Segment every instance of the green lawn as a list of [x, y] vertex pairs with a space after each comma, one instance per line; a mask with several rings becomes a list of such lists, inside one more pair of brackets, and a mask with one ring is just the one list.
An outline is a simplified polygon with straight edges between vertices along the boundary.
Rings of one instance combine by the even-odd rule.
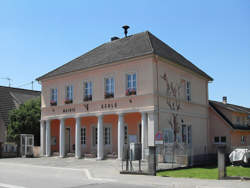
[[[158, 171], [157, 176], [161, 176], [178, 177], [192, 178], [209, 179], [218, 179], [218, 171], [217, 167], [203, 167], [199, 168], [194, 168], [186, 169], [174, 170], [159, 172]], [[239, 176], [250, 177], [250, 167], [246, 168], [248, 167], [234, 166], [228, 166], [227, 169], [227, 176]]]

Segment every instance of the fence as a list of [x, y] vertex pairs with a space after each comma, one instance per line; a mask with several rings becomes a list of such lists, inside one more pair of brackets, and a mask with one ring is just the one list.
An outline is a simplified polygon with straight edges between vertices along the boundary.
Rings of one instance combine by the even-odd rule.
[[13, 157], [17, 157], [18, 154], [17, 149], [17, 145], [14, 143], [3, 143], [1, 146], [0, 152], [0, 156], [4, 158]]

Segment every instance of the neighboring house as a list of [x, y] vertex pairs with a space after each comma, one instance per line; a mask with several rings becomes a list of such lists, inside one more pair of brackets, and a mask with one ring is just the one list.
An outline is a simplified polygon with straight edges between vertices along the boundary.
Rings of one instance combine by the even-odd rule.
[[241, 147], [250, 146], [250, 109], [248, 108], [227, 103], [227, 98], [223, 96], [223, 102], [209, 101], [210, 106], [209, 109], [210, 133], [210, 152], [215, 154], [216, 150], [216, 145], [221, 144], [227, 144], [227, 152], [229, 152], [236, 147]]
[[193, 164], [201, 156], [207, 155], [208, 139], [208, 82], [213, 79], [148, 31], [118, 39], [113, 37], [111, 42], [105, 43], [85, 54], [54, 70], [36, 79], [42, 84], [41, 129], [41, 151], [43, 155], [50, 156], [52, 152], [58, 152], [62, 158], [69, 152], [75, 152], [75, 156], [79, 158], [87, 154], [96, 154], [99, 160], [110, 154], [117, 155], [121, 159], [124, 143], [135, 142], [141, 142], [143, 146], [143, 158], [147, 147], [155, 145], [155, 136], [158, 131], [164, 132], [164, 142], [173, 142], [167, 133], [170, 128], [168, 122], [171, 112], [166, 102], [166, 85], [162, 77], [165, 73], [173, 83], [181, 83], [181, 109], [178, 113], [181, 130], [178, 136], [178, 141], [190, 145]]
[[8, 116], [10, 111], [14, 109], [18, 108], [19, 105], [25, 103], [26, 101], [40, 96], [41, 92], [39, 91], [28, 90], [24, 89], [1, 86], [0, 87], [0, 142], [6, 142], [7, 128], [9, 121]]

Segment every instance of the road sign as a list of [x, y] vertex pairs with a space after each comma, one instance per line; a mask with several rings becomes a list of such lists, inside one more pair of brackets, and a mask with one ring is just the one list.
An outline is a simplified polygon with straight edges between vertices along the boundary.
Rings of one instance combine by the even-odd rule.
[[158, 131], [155, 136], [155, 144], [163, 144], [163, 137], [161, 132], [159, 131]]

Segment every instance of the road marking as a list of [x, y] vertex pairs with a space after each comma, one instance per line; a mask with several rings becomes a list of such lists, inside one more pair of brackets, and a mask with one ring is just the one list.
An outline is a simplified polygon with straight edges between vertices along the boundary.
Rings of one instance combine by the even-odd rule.
[[7, 184], [0, 183], [0, 187], [9, 188], [26, 188], [22, 186], [19, 186]]
[[48, 166], [32, 165], [22, 164], [10, 163], [6, 163], [0, 162], [0, 164], [9, 165], [15, 165], [15, 166], [17, 165], [27, 167], [34, 167], [47, 169], [48, 168], [62, 170], [68, 170], [77, 171], [81, 172], [84, 171], [88, 179], [98, 181], [103, 181], [114, 182], [117, 181], [113, 179], [101, 178], [96, 178], [92, 177], [92, 176], [89, 170], [85, 168], [80, 169], [72, 168], [57, 167], [53, 166]]

